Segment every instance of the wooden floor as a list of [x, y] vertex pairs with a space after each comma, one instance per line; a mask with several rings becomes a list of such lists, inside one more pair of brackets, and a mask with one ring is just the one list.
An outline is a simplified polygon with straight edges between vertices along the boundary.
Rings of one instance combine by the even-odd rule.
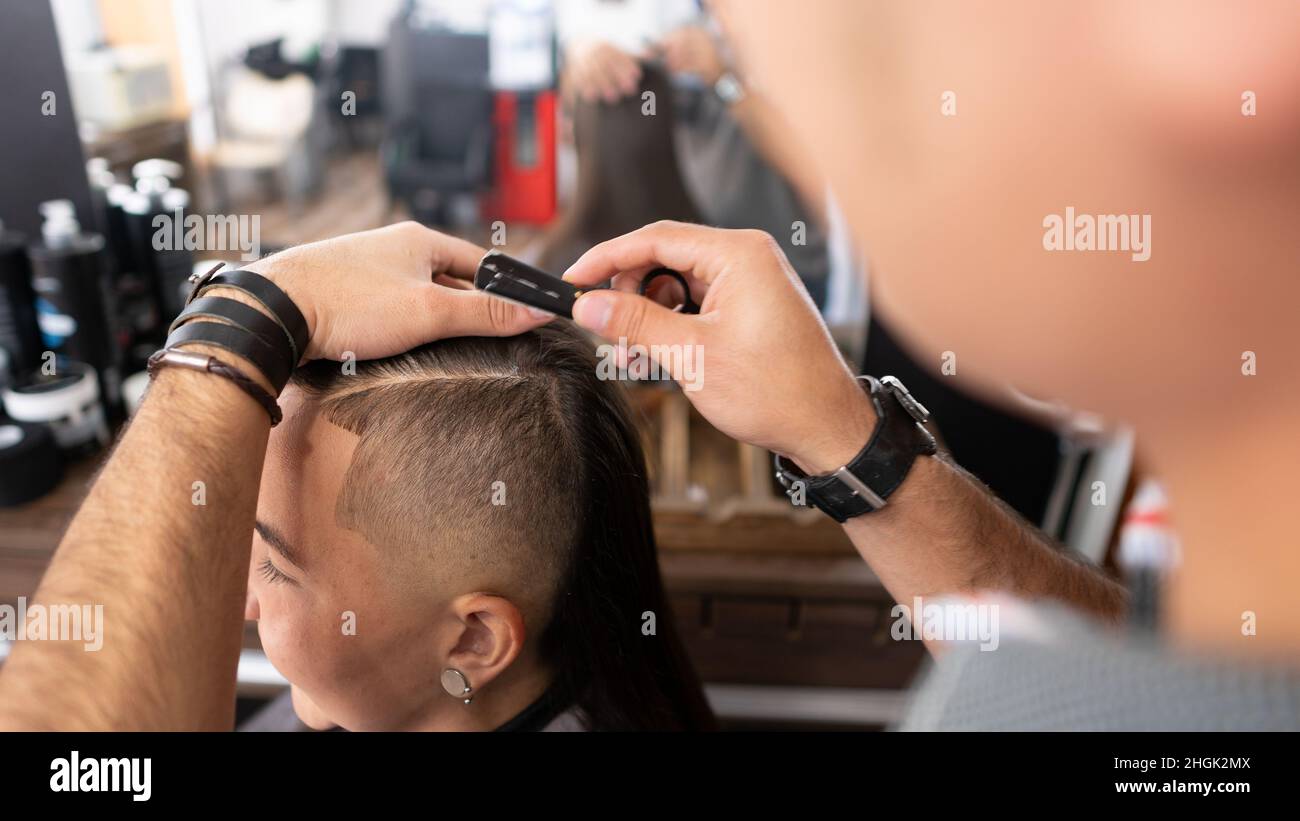
[[302, 203], [279, 202], [256, 208], [261, 217], [262, 242], [269, 247], [282, 247], [321, 240], [348, 233], [376, 228], [406, 219], [408, 215], [402, 207], [391, 205], [384, 183], [378, 152], [362, 152], [338, 159], [330, 165], [321, 190], [317, 195]]

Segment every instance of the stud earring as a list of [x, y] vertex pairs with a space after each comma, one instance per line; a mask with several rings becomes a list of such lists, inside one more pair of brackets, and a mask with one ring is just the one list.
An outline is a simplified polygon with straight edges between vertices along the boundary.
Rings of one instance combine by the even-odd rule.
[[449, 695], [459, 698], [463, 698], [464, 704], [469, 705], [472, 701], [472, 688], [462, 672], [454, 668], [446, 668], [442, 673], [440, 679], [442, 687]]

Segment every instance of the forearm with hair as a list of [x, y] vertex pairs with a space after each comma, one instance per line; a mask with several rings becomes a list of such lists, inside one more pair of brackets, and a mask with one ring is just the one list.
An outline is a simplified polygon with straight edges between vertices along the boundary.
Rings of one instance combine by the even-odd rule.
[[975, 478], [943, 456], [919, 458], [905, 483], [890, 497], [888, 505], [880, 511], [849, 520], [844, 529], [896, 601], [910, 603], [914, 597], [993, 591], [1007, 592], [1026, 599], [1055, 599], [1110, 622], [1120, 621], [1127, 608], [1127, 595], [1123, 588], [1093, 567], [1074, 559], [998, 499]]
[[[103, 642], [99, 651], [87, 651], [81, 641], [19, 641], [0, 671], [0, 729], [231, 729], [234, 717], [235, 682], [254, 515], [269, 426], [265, 411], [235, 385], [215, 375], [164, 367], [68, 529], [34, 598], [35, 605], [103, 605]], [[215, 355], [253, 375], [252, 365], [225, 352], [199, 347], [190, 350]], [[202, 482], [203, 499], [194, 483]]]

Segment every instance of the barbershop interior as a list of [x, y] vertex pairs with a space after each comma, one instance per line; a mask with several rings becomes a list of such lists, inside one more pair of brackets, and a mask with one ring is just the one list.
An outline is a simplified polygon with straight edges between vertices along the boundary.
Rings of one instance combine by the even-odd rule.
[[[1162, 580], [1179, 558], [1162, 475], [1145, 467], [1135, 431], [1121, 421], [1004, 383], [978, 389], [956, 378], [961, 352], [924, 358], [876, 301], [874, 250], [856, 239], [816, 157], [779, 127], [708, 1], [676, 0], [34, 0], [5, 3], [0, 31], [0, 225], [0, 604], [31, 605], [64, 533], [151, 386], [148, 366], [201, 277], [309, 243], [411, 221], [559, 278], [592, 247], [662, 220], [767, 233], [776, 241], [852, 374], [892, 375], [935, 424], [938, 448], [1072, 561], [1091, 564], [1128, 591], [1125, 632], [1157, 631]], [[897, 601], [836, 520], [802, 499], [771, 451], [721, 433], [692, 403], [692, 378], [716, 378], [686, 353], [674, 378], [619, 361], [619, 383], [644, 460], [650, 514], [649, 531], [624, 537], [650, 549], [662, 579], [662, 611], [636, 605], [638, 636], [675, 635], [707, 701], [707, 725], [729, 731], [878, 731], [902, 722], [913, 685], [931, 663], [927, 630], [959, 629], [955, 640], [990, 646], [1038, 626], [1012, 606], [932, 626], [921, 600]], [[268, 652], [266, 593], [259, 619], [245, 620], [236, 679], [235, 730], [314, 732], [295, 687], [325, 705], [321, 671], [290, 651]], [[470, 468], [432, 490], [425, 503], [435, 506], [479, 473]], [[680, 310], [692, 295], [681, 278], [661, 283], [660, 297]], [[253, 567], [249, 585], [264, 585], [278, 570]], [[364, 641], [369, 612], [357, 608], [355, 641]], [[18, 642], [0, 635], [0, 670]], [[384, 665], [388, 646], [366, 653], [366, 664]], [[111, 612], [102, 639], [113, 642]]]

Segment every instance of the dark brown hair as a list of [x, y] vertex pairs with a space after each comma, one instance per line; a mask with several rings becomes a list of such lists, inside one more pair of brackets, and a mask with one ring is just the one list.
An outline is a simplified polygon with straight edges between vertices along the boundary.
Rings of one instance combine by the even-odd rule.
[[[315, 362], [299, 370], [294, 379], [329, 420], [360, 436], [337, 508], [338, 520], [383, 548], [415, 555], [440, 550], [470, 578], [487, 578], [522, 610], [529, 625], [544, 624], [535, 645], [540, 662], [553, 673], [552, 694], [564, 704], [578, 706], [592, 730], [711, 730], [714, 721], [677, 632], [662, 583], [652, 525], [645, 458], [620, 385], [598, 379], [593, 345], [569, 323], [560, 321], [511, 338], [458, 338], [433, 343], [389, 359], [356, 363], [355, 375], [345, 375], [339, 363]], [[655, 634], [643, 635], [644, 615], [653, 613]], [[493, 504], [495, 491], [504, 491], [506, 504]]]
[[[663, 219], [697, 223], [704, 222], [682, 179], [674, 139], [675, 121], [672, 86], [666, 73], [654, 64], [643, 64], [640, 91], [615, 103], [578, 101], [573, 112], [575, 140], [578, 158], [578, 181], [573, 203], [543, 239], [538, 264], [546, 270], [563, 271], [591, 246]], [[654, 93], [654, 115], [643, 113], [643, 93]]]

